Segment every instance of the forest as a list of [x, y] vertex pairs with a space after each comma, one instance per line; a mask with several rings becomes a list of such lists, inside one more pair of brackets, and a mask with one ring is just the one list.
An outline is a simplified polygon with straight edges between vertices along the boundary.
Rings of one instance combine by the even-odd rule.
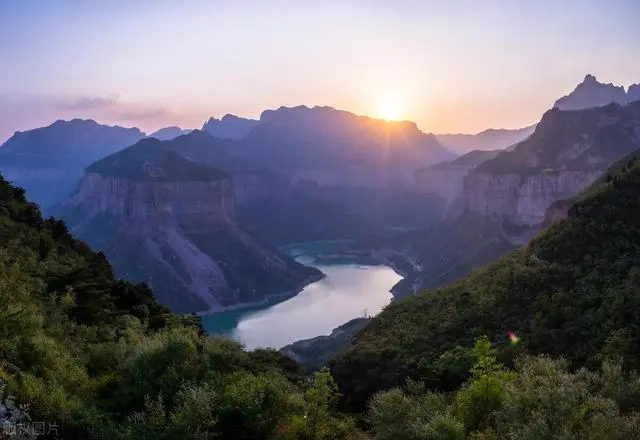
[[0, 328], [1, 438], [116, 439], [472, 439], [476, 440], [593, 439], [640, 439], [640, 357], [637, 350], [640, 324], [640, 163], [633, 158], [574, 201], [565, 220], [557, 222], [524, 247], [450, 285], [393, 303], [358, 333], [353, 345], [324, 368], [314, 372], [303, 371], [295, 362], [273, 350], [246, 351], [238, 342], [205, 334], [197, 317], [175, 315], [154, 300], [152, 291], [145, 285], [117, 280], [106, 257], [73, 238], [64, 223], [53, 218], [43, 219], [37, 206], [27, 201], [23, 190], [0, 179]]

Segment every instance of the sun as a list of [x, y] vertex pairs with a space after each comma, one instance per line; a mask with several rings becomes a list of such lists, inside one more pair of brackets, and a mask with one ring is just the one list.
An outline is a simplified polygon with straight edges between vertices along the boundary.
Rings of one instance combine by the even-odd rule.
[[381, 100], [379, 104], [376, 116], [381, 119], [389, 121], [396, 121], [400, 120], [403, 116], [400, 107], [399, 103], [394, 99], [390, 98], [386, 98]]

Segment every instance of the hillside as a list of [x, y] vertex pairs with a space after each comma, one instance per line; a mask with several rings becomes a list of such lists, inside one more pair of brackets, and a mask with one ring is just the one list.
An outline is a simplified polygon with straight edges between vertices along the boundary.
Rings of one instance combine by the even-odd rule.
[[295, 363], [272, 350], [243, 351], [241, 344], [204, 335], [196, 317], [181, 318], [156, 302], [150, 289], [144, 284], [131, 284], [115, 278], [106, 258], [71, 236], [63, 223], [54, 219], [43, 220], [36, 205], [27, 202], [23, 191], [0, 178], [0, 357], [1, 413], [4, 433], [18, 432], [20, 425], [30, 436], [10, 436], [6, 438], [35, 438], [32, 433], [45, 431], [47, 439], [83, 440], [180, 438], [193, 440], [205, 438], [236, 439], [289, 439], [307, 438], [315, 432], [330, 432], [337, 438], [347, 438], [353, 427], [349, 420], [336, 414], [330, 405], [334, 398], [331, 377], [322, 372], [305, 381]]
[[640, 358], [634, 347], [640, 336], [640, 273], [637, 268], [640, 251], [640, 220], [637, 215], [640, 205], [640, 163], [633, 161], [572, 205], [567, 218], [554, 224], [525, 246], [509, 253], [496, 262], [444, 288], [428, 291], [389, 306], [358, 334], [353, 346], [333, 362], [332, 370], [344, 395], [344, 404], [350, 408], [361, 408], [377, 389], [400, 385], [409, 377], [421, 380], [431, 387], [449, 389], [459, 386], [466, 377], [463, 358], [456, 358], [459, 348], [472, 346], [474, 338], [485, 335], [496, 342], [496, 347], [507, 359], [511, 356], [506, 332], [515, 331], [522, 341], [518, 350], [564, 357], [574, 366], [597, 367], [606, 356], [622, 357], [627, 367], [639, 368]]

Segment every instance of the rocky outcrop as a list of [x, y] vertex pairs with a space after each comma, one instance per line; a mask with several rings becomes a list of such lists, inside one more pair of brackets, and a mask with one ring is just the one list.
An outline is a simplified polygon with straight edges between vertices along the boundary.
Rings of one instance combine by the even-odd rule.
[[306, 267], [258, 242], [238, 226], [235, 218], [234, 181], [228, 174], [191, 162], [165, 147], [166, 143], [155, 140], [144, 140], [138, 144], [90, 166], [77, 191], [61, 205], [58, 215], [68, 223], [77, 235], [105, 253], [120, 276], [129, 281], [150, 283], [159, 300], [178, 312], [213, 312], [264, 301], [271, 296], [295, 291], [321, 275], [316, 269]]
[[608, 105], [611, 103], [617, 103], [623, 105], [640, 100], [640, 92], [637, 85], [630, 86], [627, 92], [623, 86], [617, 86], [610, 83], [606, 84], [598, 82], [595, 76], [587, 74], [582, 82], [569, 94], [560, 98], [555, 102], [554, 107], [563, 110], [578, 110]]
[[499, 216], [507, 219], [515, 225], [535, 225], [544, 221], [547, 208], [557, 200], [570, 197], [584, 190], [601, 175], [601, 171], [549, 171], [531, 175], [509, 174], [471, 173], [464, 179], [463, 190], [466, 203], [470, 212], [480, 215], [489, 216]]
[[209, 181], [144, 181], [122, 178], [107, 177], [96, 173], [88, 173], [83, 177], [78, 189], [69, 199], [65, 201], [65, 205], [81, 207], [82, 214], [90, 218], [105, 215], [116, 221], [126, 232], [143, 234], [167, 227], [179, 227], [188, 231], [228, 226], [234, 221], [233, 185], [230, 177]]
[[551, 110], [545, 114], [531, 137], [519, 144], [514, 150], [500, 153], [496, 158], [483, 163], [465, 177], [463, 193], [468, 210], [472, 213], [487, 216], [498, 216], [517, 226], [532, 226], [544, 222], [547, 208], [557, 200], [572, 197], [585, 189], [599, 177], [614, 162], [640, 147], [640, 101], [624, 106], [615, 104], [586, 110], [570, 111]]

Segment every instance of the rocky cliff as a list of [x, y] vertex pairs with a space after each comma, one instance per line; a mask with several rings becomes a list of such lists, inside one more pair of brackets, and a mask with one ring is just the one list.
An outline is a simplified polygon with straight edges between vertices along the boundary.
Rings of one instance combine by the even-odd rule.
[[262, 245], [236, 224], [233, 180], [227, 173], [194, 163], [163, 147], [164, 143], [154, 139], [144, 141], [90, 166], [77, 191], [62, 204], [59, 215], [72, 226], [74, 232], [97, 248], [103, 250], [121, 276], [132, 281], [144, 281], [151, 285], [159, 300], [179, 312], [219, 311], [249, 303], [261, 302], [272, 295], [295, 291], [321, 274], [314, 269], [308, 268]]
[[513, 150], [500, 153], [495, 159], [484, 162], [464, 178], [463, 194], [468, 210], [473, 213], [488, 216], [498, 215], [515, 225], [530, 226], [544, 222], [546, 210], [554, 201], [574, 196], [585, 189], [601, 175], [605, 169], [617, 160], [640, 147], [640, 101], [624, 106], [616, 104], [586, 110], [570, 111], [551, 110], [545, 114], [531, 137], [521, 143]]
[[544, 221], [546, 209], [556, 200], [573, 196], [586, 188], [601, 175], [601, 171], [547, 171], [537, 174], [530, 175], [514, 174], [504, 174], [470, 173], [463, 181], [463, 193], [469, 211], [484, 216], [499, 216], [509, 219], [514, 225], [534, 225]]

